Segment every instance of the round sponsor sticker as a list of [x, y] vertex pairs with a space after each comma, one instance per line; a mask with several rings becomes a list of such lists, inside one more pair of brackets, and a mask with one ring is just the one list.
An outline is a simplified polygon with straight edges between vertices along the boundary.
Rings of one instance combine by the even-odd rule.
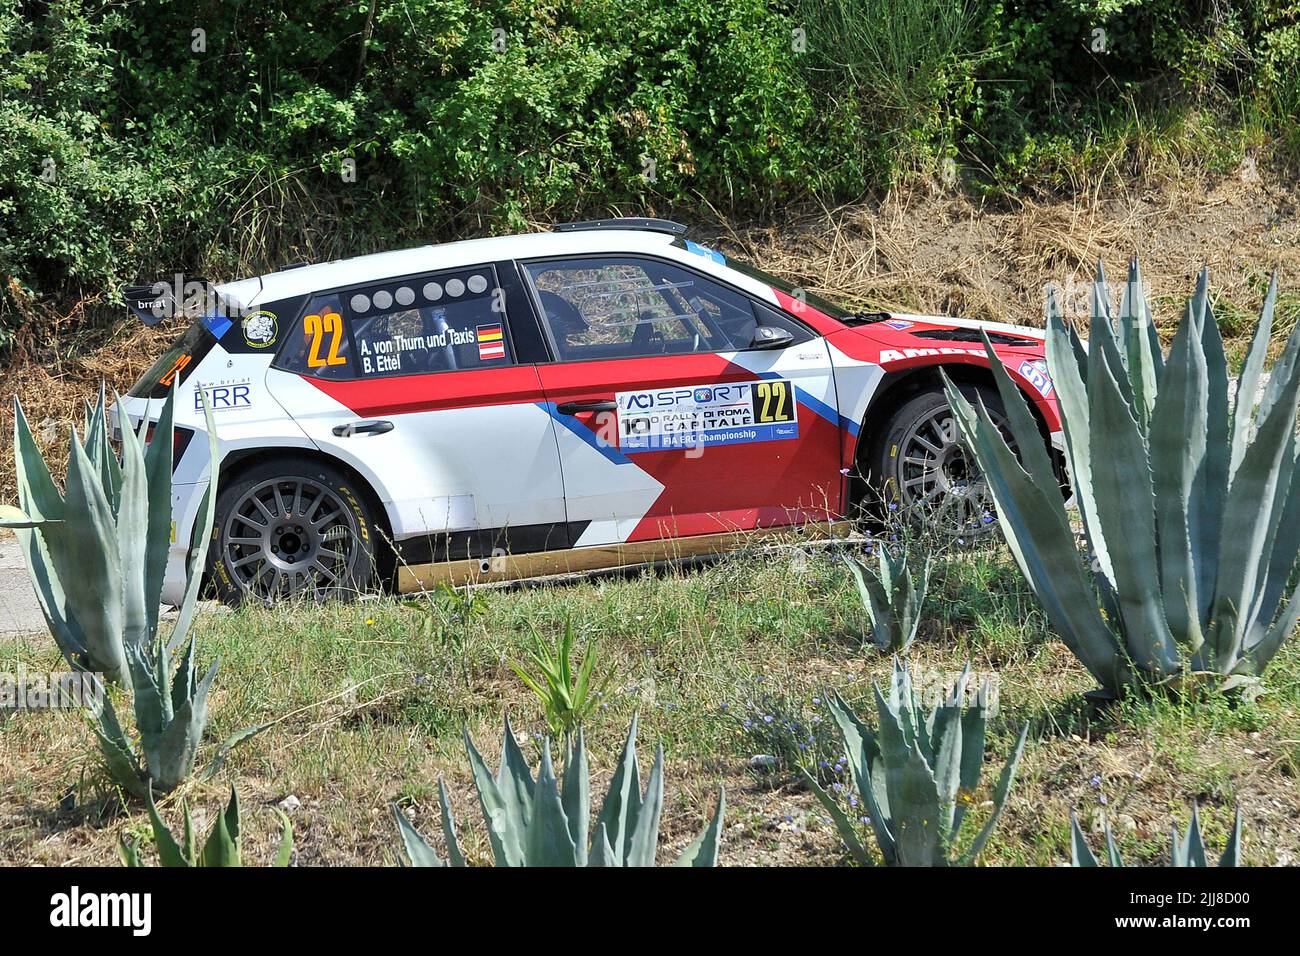
[[275, 314], [267, 311], [257, 311], [245, 317], [242, 322], [242, 329], [245, 340], [248, 345], [255, 348], [265, 348], [273, 345], [276, 341], [278, 333], [278, 322]]

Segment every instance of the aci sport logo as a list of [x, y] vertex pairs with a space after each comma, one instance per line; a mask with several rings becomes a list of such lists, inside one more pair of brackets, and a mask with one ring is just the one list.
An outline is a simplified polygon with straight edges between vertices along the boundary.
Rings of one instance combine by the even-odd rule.
[[680, 449], [798, 438], [794, 385], [788, 381], [774, 379], [750, 383], [694, 386], [618, 393], [616, 397], [619, 419], [620, 448], [626, 453]]

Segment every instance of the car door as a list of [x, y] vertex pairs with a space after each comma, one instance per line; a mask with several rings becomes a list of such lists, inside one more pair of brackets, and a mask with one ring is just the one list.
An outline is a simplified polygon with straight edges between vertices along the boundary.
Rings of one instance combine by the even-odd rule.
[[841, 511], [840, 439], [829, 353], [823, 340], [786, 315], [681, 264], [651, 256], [595, 255], [527, 261], [520, 265], [551, 342], [555, 362], [538, 366], [543, 390], [556, 422], [567, 514], [575, 547], [746, 531], [838, 516]]
[[368, 284], [311, 297], [267, 378], [268, 389], [320, 449], [354, 467], [377, 489], [391, 522], [400, 565], [408, 570], [437, 561], [477, 559], [503, 554], [567, 548], [563, 488], [553, 424], [534, 364], [520, 361], [495, 266], [490, 264]]

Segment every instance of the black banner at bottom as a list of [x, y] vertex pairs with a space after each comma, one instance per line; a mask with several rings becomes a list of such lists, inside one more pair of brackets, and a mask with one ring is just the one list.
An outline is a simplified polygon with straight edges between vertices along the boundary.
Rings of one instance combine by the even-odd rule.
[[1217, 940], [1260, 929], [1278, 932], [1291, 925], [1300, 887], [1296, 869], [979, 869], [934, 871], [873, 869], [719, 869], [711, 871], [648, 870], [632, 873], [510, 871], [506, 870], [305, 869], [225, 871], [0, 869], [0, 910], [10, 946], [34, 936], [173, 941], [212, 938], [232, 942], [231, 929], [253, 931], [259, 944], [283, 938], [299, 945], [316, 940], [335, 946], [353, 937], [373, 942], [404, 931], [427, 932], [432, 923], [444, 929], [488, 930], [494, 941], [537, 934], [566, 913], [581, 919], [584, 937], [595, 940], [602, 924], [625, 931], [630, 924], [672, 940], [674, 931], [689, 931], [693, 944], [712, 937], [733, 944], [746, 937], [816, 925], [819, 946], [830, 936], [860, 941], [872, 923], [946, 935], [998, 924], [999, 939], [1043, 939], [1042, 930], [1083, 940], [1108, 929], [1119, 934], [1199, 933]]

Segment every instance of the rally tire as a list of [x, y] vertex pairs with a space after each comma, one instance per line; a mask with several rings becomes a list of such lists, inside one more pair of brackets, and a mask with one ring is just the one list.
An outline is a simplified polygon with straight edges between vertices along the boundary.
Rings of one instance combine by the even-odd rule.
[[218, 598], [234, 607], [247, 602], [274, 604], [287, 599], [352, 600], [370, 590], [376, 581], [376, 523], [369, 497], [344, 471], [310, 457], [290, 455], [259, 463], [224, 480], [218, 496], [208, 557], [211, 581]]
[[[963, 443], [944, 391], [930, 388], [911, 397], [894, 411], [878, 433], [864, 463], [874, 517], [890, 520], [898, 516], [952, 538], [968, 539], [984, 536], [996, 527], [992, 498], [969, 449]], [[965, 383], [958, 386], [965, 397], [978, 407], [979, 398], [1015, 452], [1014, 440], [1005, 426], [1005, 408], [998, 393], [991, 388]]]

